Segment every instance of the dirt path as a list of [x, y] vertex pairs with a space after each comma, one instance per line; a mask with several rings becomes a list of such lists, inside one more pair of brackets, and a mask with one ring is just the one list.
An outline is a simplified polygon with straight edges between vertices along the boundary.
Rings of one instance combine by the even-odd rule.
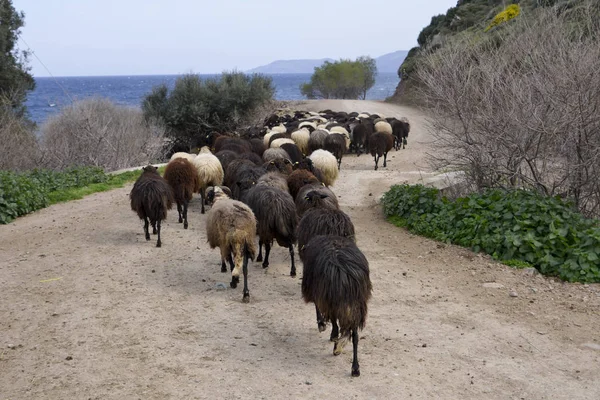
[[[358, 233], [358, 243], [370, 262], [374, 292], [359, 348], [362, 377], [350, 378], [351, 350], [334, 358], [327, 334], [317, 332], [313, 306], [302, 303], [299, 278], [290, 278], [287, 250], [276, 247], [268, 271], [253, 263], [250, 268], [251, 304], [241, 304], [241, 288], [218, 290], [216, 284], [229, 282], [220, 271], [219, 252], [208, 248], [198, 200], [193, 201], [189, 229], [185, 232], [171, 213], [164, 227], [162, 249], [144, 240], [142, 227], [127, 204], [130, 187], [47, 208], [0, 228], [0, 399], [254, 399], [327, 398], [390, 399], [599, 399], [600, 395], [600, 287], [592, 285], [571, 285], [510, 269], [458, 247], [446, 246], [410, 234], [385, 222], [376, 201], [391, 183], [418, 180], [428, 137], [423, 127], [424, 119], [414, 110], [375, 102], [331, 101], [306, 104], [312, 109], [373, 111], [410, 118], [412, 126], [408, 149], [392, 154], [388, 168], [374, 172], [371, 157], [345, 157], [341, 175], [334, 189], [344, 210], [350, 214]], [[494, 281], [501, 289], [482, 286]]]

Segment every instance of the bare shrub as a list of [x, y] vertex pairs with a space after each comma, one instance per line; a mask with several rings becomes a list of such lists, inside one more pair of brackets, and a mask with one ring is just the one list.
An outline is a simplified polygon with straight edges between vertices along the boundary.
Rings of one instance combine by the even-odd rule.
[[430, 127], [435, 138], [435, 153], [429, 155], [429, 160], [435, 168], [464, 171], [468, 182], [475, 191], [490, 188], [528, 188], [546, 195], [557, 195], [572, 200], [579, 209], [589, 215], [600, 215], [600, 76], [600, 23], [598, 5], [591, 1], [569, 10], [550, 9], [540, 10], [491, 33], [464, 34], [447, 43], [441, 48], [424, 56], [422, 68], [418, 70], [419, 90], [426, 108], [430, 113]]
[[13, 170], [18, 171], [30, 169], [38, 166], [40, 159], [40, 154], [38, 144], [31, 124], [16, 115], [13, 110], [11, 99], [6, 96], [0, 96], [0, 170]]
[[77, 102], [61, 111], [59, 115], [52, 117], [41, 126], [41, 138], [45, 165], [50, 168], [59, 169], [72, 165], [100, 166], [109, 171], [141, 165], [162, 159], [165, 129], [160, 124], [145, 121], [142, 110], [117, 106], [107, 99], [95, 98]]

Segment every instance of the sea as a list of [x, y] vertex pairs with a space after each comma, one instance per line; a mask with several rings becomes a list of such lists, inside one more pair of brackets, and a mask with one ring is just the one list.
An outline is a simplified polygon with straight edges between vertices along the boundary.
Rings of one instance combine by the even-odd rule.
[[[35, 78], [36, 84], [35, 90], [29, 93], [26, 104], [31, 119], [40, 125], [51, 116], [60, 112], [61, 108], [70, 104], [74, 101], [92, 97], [101, 97], [108, 98], [118, 105], [140, 107], [143, 97], [149, 93], [154, 86], [164, 83], [171, 89], [179, 75], [161, 75], [141, 76], [109, 76], [87, 77], [47, 77]], [[280, 100], [300, 100], [305, 99], [300, 92], [299, 85], [310, 81], [311, 74], [272, 74], [273, 82], [276, 88], [275, 99]], [[399, 81], [398, 75], [394, 73], [379, 73], [375, 84], [367, 93], [367, 100], [382, 100], [392, 95]], [[203, 78], [213, 78], [219, 75], [199, 75]]]

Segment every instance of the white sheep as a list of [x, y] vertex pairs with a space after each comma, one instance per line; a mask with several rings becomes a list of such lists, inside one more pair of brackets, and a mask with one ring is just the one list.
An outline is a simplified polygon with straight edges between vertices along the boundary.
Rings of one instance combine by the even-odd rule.
[[303, 128], [301, 129], [296, 131], [291, 134], [291, 137], [300, 150], [304, 155], [308, 154], [308, 142], [310, 138], [310, 133], [307, 128]]
[[230, 199], [220, 187], [209, 190], [209, 197], [213, 201], [213, 205], [207, 216], [206, 223], [206, 229], [207, 239], [211, 248], [219, 247], [221, 252], [221, 272], [227, 272], [226, 259], [230, 265], [232, 278], [230, 286], [236, 289], [241, 269], [244, 277], [243, 302], [249, 302], [249, 292], [247, 283], [248, 265], [248, 260], [254, 260], [256, 253], [255, 237], [256, 233], [256, 219], [251, 209], [245, 204], [239, 201]]
[[391, 135], [393, 134], [393, 130], [391, 125], [386, 121], [380, 121], [375, 124], [375, 132], [379, 132], [388, 133]]
[[324, 150], [320, 149], [312, 152], [309, 157], [313, 163], [313, 165], [319, 169], [323, 174], [324, 179], [323, 182], [326, 186], [330, 186], [334, 184], [337, 178], [339, 173], [338, 168], [338, 163], [336, 158], [331, 152]]
[[280, 148], [281, 146], [282, 145], [286, 143], [295, 144], [294, 140], [286, 138], [278, 138], [280, 139], [276, 139], [271, 142], [271, 148]]
[[187, 161], [192, 161], [196, 156], [196, 154], [189, 153], [185, 152], [176, 152], [171, 156], [170, 161], [171, 161], [177, 158], [183, 158], [189, 160]]
[[221, 163], [217, 157], [209, 153], [201, 153], [191, 161], [193, 165], [197, 169], [200, 181], [200, 191], [202, 203], [201, 209], [201, 213], [205, 214], [206, 189], [210, 186], [215, 186], [222, 185], [224, 177], [224, 172]]

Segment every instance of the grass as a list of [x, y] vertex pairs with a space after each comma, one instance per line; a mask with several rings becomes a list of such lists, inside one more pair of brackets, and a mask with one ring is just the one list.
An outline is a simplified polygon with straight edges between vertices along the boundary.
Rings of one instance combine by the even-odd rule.
[[[73, 200], [79, 200], [88, 195], [96, 193], [124, 187], [127, 183], [134, 182], [140, 175], [141, 168], [140, 170], [126, 172], [116, 175], [112, 175], [107, 182], [91, 184], [83, 187], [73, 188], [55, 191], [48, 194], [49, 201], [50, 205], [60, 203], [67, 202]], [[164, 166], [159, 168], [159, 173], [163, 174], [165, 168]]]

